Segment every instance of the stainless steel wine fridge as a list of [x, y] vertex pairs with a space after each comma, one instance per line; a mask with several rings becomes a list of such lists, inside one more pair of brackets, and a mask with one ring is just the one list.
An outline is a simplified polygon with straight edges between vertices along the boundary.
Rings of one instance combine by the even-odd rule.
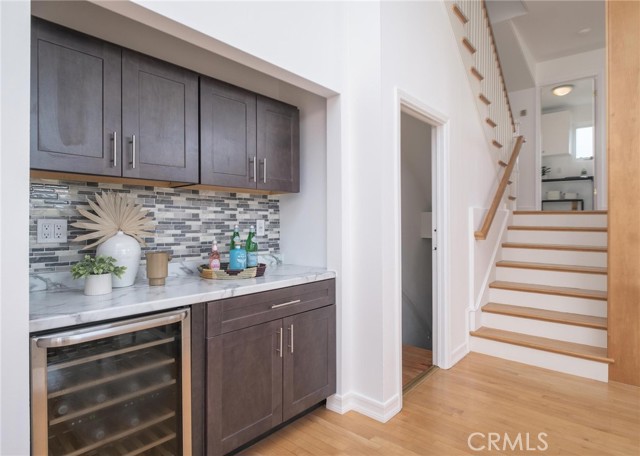
[[32, 426], [32, 453], [37, 456], [154, 455], [191, 455], [190, 331], [190, 312], [187, 308], [170, 312], [51, 334], [32, 336], [31, 341]]

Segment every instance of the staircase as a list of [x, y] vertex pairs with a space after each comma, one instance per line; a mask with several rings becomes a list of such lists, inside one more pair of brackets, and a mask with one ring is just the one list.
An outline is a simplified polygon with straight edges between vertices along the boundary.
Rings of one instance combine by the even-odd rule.
[[507, 228], [506, 241], [501, 247], [501, 259], [496, 263], [495, 280], [489, 284], [489, 303], [481, 308], [481, 327], [471, 333], [471, 350], [498, 357], [602, 381], [608, 381], [608, 365], [614, 361], [607, 356], [607, 211], [577, 212], [531, 212], [515, 211], [512, 225]]

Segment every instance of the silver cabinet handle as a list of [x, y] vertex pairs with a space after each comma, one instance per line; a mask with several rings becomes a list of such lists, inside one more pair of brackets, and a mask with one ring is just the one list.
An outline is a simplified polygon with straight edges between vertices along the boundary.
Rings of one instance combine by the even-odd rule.
[[293, 324], [291, 324], [289, 329], [290, 339], [290, 345], [289, 343], [290, 353], [293, 354], [294, 352], [294, 331]]
[[299, 303], [302, 301], [299, 299], [297, 300], [295, 300], [287, 302], [281, 304], [273, 305], [272, 304], [271, 309], [274, 309], [290, 305]]
[[113, 134], [113, 150], [112, 148], [113, 154], [113, 166], [114, 168], [117, 167], [117, 131], [114, 131]]
[[130, 142], [132, 145], [132, 162], [131, 160], [132, 169], [135, 169], [136, 167], [136, 137], [134, 133]]
[[264, 158], [263, 163], [263, 183], [266, 183], [267, 181], [267, 158]]
[[179, 310], [168, 313], [108, 324], [96, 326], [78, 330], [58, 333], [56, 334], [33, 338], [36, 344], [40, 348], [52, 348], [69, 346], [104, 338], [170, 324], [184, 320], [189, 314], [189, 310]]
[[250, 158], [253, 164], [253, 181], [254, 183], [257, 182], [257, 157], [253, 156], [255, 157]]
[[278, 348], [275, 350], [279, 353], [279, 357], [283, 358], [283, 330], [281, 327], [277, 332], [279, 339], [279, 343], [278, 341], [279, 348]]

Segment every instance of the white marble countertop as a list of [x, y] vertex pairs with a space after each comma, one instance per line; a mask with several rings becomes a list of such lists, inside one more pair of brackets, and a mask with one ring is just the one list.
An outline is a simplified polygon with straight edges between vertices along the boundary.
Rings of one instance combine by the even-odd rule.
[[81, 288], [75, 289], [64, 286], [48, 291], [31, 291], [30, 296], [30, 332], [37, 332], [125, 317], [237, 296], [260, 292], [328, 279], [335, 278], [335, 273], [322, 268], [288, 265], [272, 265], [267, 268], [264, 277], [251, 279], [227, 280], [212, 280], [202, 279], [196, 273], [184, 275], [167, 277], [165, 286], [150, 287], [145, 280], [138, 279], [134, 286], [123, 288], [115, 288], [111, 294], [99, 296], [85, 296]]

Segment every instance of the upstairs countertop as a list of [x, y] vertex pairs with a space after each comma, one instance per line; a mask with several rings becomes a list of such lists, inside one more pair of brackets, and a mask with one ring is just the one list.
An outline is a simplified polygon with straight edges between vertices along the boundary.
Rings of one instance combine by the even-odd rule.
[[558, 178], [554, 178], [542, 179], [542, 183], [549, 182], [553, 182], [574, 181], [593, 181], [595, 177], [591, 176], [572, 176], [570, 177]]
[[[323, 268], [289, 265], [267, 266], [264, 277], [249, 279], [227, 280], [212, 280], [200, 278], [195, 269], [184, 275], [168, 277], [164, 286], [149, 286], [146, 280], [139, 278], [133, 286], [122, 288], [114, 288], [112, 293], [99, 296], [84, 296], [82, 288], [74, 289], [62, 284], [51, 286], [45, 291], [31, 291], [30, 296], [30, 332], [34, 333], [78, 325], [98, 322], [211, 301], [335, 278], [335, 273]], [[186, 271], [189, 269], [182, 264], [181, 268]], [[82, 286], [82, 280], [77, 283]]]

